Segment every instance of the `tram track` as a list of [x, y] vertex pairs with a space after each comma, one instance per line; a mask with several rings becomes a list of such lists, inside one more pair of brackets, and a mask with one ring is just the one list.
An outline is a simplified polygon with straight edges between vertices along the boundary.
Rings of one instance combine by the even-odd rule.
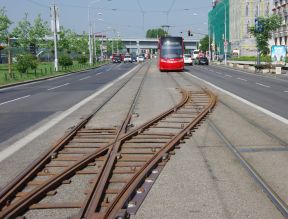
[[[27, 211], [38, 209], [77, 209], [68, 217], [77, 218], [124, 218], [128, 216], [130, 207], [134, 207], [135, 202], [130, 200], [137, 194], [144, 193], [146, 188], [142, 186], [145, 182], [149, 184], [153, 179], [148, 177], [158, 171], [156, 167], [165, 165], [173, 151], [185, 138], [191, 136], [192, 132], [214, 107], [216, 103], [216, 97], [207, 90], [190, 91], [186, 89], [178, 88], [182, 96], [181, 101], [171, 108], [135, 129], [126, 133], [137, 99], [141, 91], [140, 85], [125, 120], [119, 129], [112, 128], [98, 129], [85, 129], [85, 126], [94, 113], [86, 119], [64, 138], [45, 156], [46, 160], [37, 166], [33, 165], [22, 175], [23, 181], [18, 178], [0, 193], [0, 203], [1, 207], [0, 218], [11, 218], [21, 215], [25, 215]], [[68, 199], [64, 197], [60, 203], [52, 199], [64, 185], [73, 185], [75, 175], [83, 176], [83, 189], [77, 192], [83, 196], [82, 201]], [[84, 184], [89, 184], [88, 189]]]
[[[109, 145], [111, 145], [116, 142], [120, 135], [126, 132], [127, 126], [131, 117], [129, 112], [120, 129], [112, 128], [104, 128], [88, 129], [84, 126], [121, 90], [144, 66], [143, 64], [133, 75], [126, 80], [91, 114], [75, 127], [47, 151], [29, 166], [24, 171], [5, 187], [1, 190], [0, 197], [0, 205], [1, 209], [0, 214], [0, 218], [5, 217], [9, 218], [12, 217], [14, 212], [18, 214], [28, 209], [22, 206], [30, 206], [29, 209], [68, 208], [79, 207], [80, 203], [62, 203], [62, 207], [60, 203], [44, 204], [34, 204], [36, 198], [38, 200], [46, 196], [56, 195], [56, 193], [46, 192], [57, 186], [71, 184], [71, 180], [65, 180], [74, 174], [77, 175], [83, 175], [96, 174], [97, 170], [91, 170], [91, 167], [101, 166], [101, 162], [105, 159], [99, 155], [105, 153]], [[4, 209], [8, 210], [13, 201], [16, 203], [12, 205], [14, 210], [11, 215], [5, 215]], [[138, 97], [143, 83], [139, 87], [138, 92], [135, 96], [134, 103]], [[105, 150], [101, 150], [103, 144], [108, 145]], [[89, 170], [79, 170], [86, 165]], [[26, 192], [28, 186], [32, 187], [27, 190], [32, 190], [33, 192]], [[90, 162], [98, 156], [98, 161]], [[52, 169], [58, 172], [50, 172], [51, 167]], [[49, 179], [43, 180], [44, 176]], [[22, 205], [17, 206], [21, 201]], [[149, 66], [145, 73], [147, 74]], [[25, 198], [26, 203], [23, 202]]]
[[[257, 170], [245, 157], [241, 151], [241, 149], [239, 150], [236, 145], [233, 144], [225, 134], [217, 125], [212, 119], [208, 118], [207, 121], [208, 125], [213, 131], [222, 141], [226, 147], [227, 147], [253, 179], [255, 182], [267, 196], [273, 204], [281, 213], [285, 218], [288, 218], [288, 206], [286, 202], [281, 198], [282, 194], [278, 194], [273, 188]], [[266, 135], [267, 136], [279, 143], [280, 146], [287, 148], [288, 144], [285, 140], [271, 132], [267, 128], [262, 126], [234, 108], [220, 99], [219, 98], [218, 102], [231, 111], [237, 115], [246, 122], [250, 125]], [[195, 86], [200, 86], [192, 82], [191, 78], [186, 75], [180, 75], [185, 79], [183, 80], [188, 80], [195, 84]]]

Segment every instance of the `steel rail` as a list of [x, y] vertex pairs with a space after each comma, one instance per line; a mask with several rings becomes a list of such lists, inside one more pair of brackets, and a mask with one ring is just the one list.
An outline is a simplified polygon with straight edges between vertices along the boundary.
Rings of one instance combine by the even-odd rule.
[[[53, 186], [58, 185], [64, 180], [68, 178], [74, 174], [79, 168], [86, 165], [94, 160], [98, 156], [102, 154], [107, 152], [108, 150], [113, 144], [109, 144], [95, 151], [95, 152], [88, 155], [68, 168], [62, 176], [56, 176], [45, 184], [46, 185], [39, 188], [32, 193], [30, 193], [30, 196], [26, 198], [26, 202], [22, 203], [19, 203], [11, 214], [8, 213], [13, 209], [6, 209], [5, 212], [0, 212], [0, 217], [8, 215], [10, 218], [17, 214], [17, 212], [24, 211], [25, 207], [32, 203], [37, 197], [40, 198], [39, 195], [49, 191]], [[158, 121], [162, 118], [162, 116], [158, 116], [151, 121], [146, 123], [141, 126], [136, 130], [131, 132], [119, 139], [121, 141], [125, 139], [129, 139], [130, 137], [134, 135], [142, 132], [145, 128]], [[189, 98], [186, 95], [186, 99], [184, 96], [180, 103], [164, 113], [164, 115], [167, 115], [181, 107], [184, 100]], [[11, 191], [12, 195], [15, 195], [16, 191], [15, 190], [23, 187], [23, 185], [29, 181], [28, 178], [24, 178], [25, 182], [22, 182], [22, 186], [17, 185], [17, 187], [13, 187], [13, 185], [8, 185], [15, 191]], [[84, 127], [85, 121], [81, 122], [81, 127]], [[30, 172], [28, 172], [28, 175], [32, 175], [31, 177], [35, 176]], [[66, 139], [65, 143], [71, 139], [72, 138]], [[77, 126], [73, 131], [76, 132]], [[51, 158], [49, 153], [48, 159]], [[75, 134], [75, 133], [71, 133], [71, 135]], [[2, 206], [6, 205], [4, 203]]]
[[[251, 176], [262, 190], [268, 197], [275, 206], [281, 213], [285, 218], [288, 218], [288, 206], [260, 175], [249, 163], [241, 154], [241, 152], [232, 144], [215, 124], [209, 119], [208, 120], [208, 124], [215, 132], [225, 144]], [[220, 100], [219, 101], [219, 102], [235, 113], [236, 113], [241, 117], [246, 120], [249, 124], [259, 129], [268, 136], [274, 139], [279, 142], [282, 146], [287, 147], [287, 142], [286, 142], [277, 136], [275, 135], [265, 128], [261, 127], [260, 125], [256, 123], [240, 112], [232, 108], [232, 107]], [[189, 77], [185, 76], [187, 75], [180, 75], [184, 78], [192, 82], [191, 77]]]
[[271, 201], [282, 214], [285, 218], [288, 218], [288, 206], [279, 196], [269, 185], [253, 167], [241, 154], [234, 145], [230, 142], [216, 125], [210, 120], [207, 121], [209, 125], [215, 132], [240, 162], [241, 164], [248, 172], [256, 182], [262, 190], [268, 197]]
[[[122, 189], [119, 195], [114, 199], [112, 203], [106, 211], [101, 218], [116, 218], [117, 214], [123, 207], [131, 195], [136, 189], [143, 179], [152, 169], [156, 164], [160, 162], [165, 154], [169, 151], [176, 145], [178, 144], [180, 140], [190, 133], [190, 132], [212, 109], [215, 106], [217, 98], [210, 91], [205, 91], [210, 98], [208, 106], [184, 129], [162, 148], [158, 151], [156, 155], [152, 157], [150, 161], [145, 164], [133, 177], [126, 185], [124, 189]], [[93, 217], [96, 218], [98, 217]]]
[[[25, 205], [19, 205], [19, 207], [15, 207], [18, 205], [14, 205], [9, 208], [5, 209], [5, 213], [1, 211], [5, 206], [9, 205], [14, 196], [20, 189], [24, 188], [27, 183], [32, 180], [39, 171], [45, 167], [45, 165], [49, 163], [54, 155], [58, 153], [76, 134], [79, 130], [85, 126], [89, 120], [113, 98], [143, 67], [143, 65], [137, 69], [133, 75], [123, 82], [123, 84], [110, 95], [94, 112], [89, 115], [82, 121], [77, 125], [68, 133], [57, 142], [49, 149], [45, 152], [36, 160], [30, 164], [27, 168], [5, 187], [1, 190], [0, 197], [0, 218], [5, 216], [13, 206], [17, 209], [23, 211]], [[111, 143], [102, 150], [100, 149], [95, 152], [90, 155], [92, 156], [87, 156], [73, 166], [67, 169], [67, 174], [65, 174], [61, 177], [57, 176], [48, 181], [45, 186], [43, 184], [43, 189], [39, 188], [33, 193], [29, 194], [33, 196], [28, 200], [27, 199], [26, 205], [30, 203], [42, 193], [49, 190], [55, 185], [59, 185], [64, 179], [68, 177], [79, 168], [84, 165], [90, 162], [96, 157], [106, 152]], [[15, 210], [11, 216], [18, 211]]]
[[137, 102], [138, 100], [148, 73], [151, 66], [151, 63], [149, 63], [149, 66], [145, 72], [145, 74], [143, 78], [142, 79], [129, 110], [126, 116], [127, 120], [122, 124], [121, 131], [117, 137], [115, 143], [110, 146], [103, 165], [97, 178], [93, 184], [93, 188], [87, 198], [84, 205], [83, 206], [80, 211], [79, 215], [78, 215], [73, 218], [85, 218], [87, 213], [89, 214], [91, 210], [97, 204], [101, 197], [101, 195], [105, 186], [105, 182], [109, 176], [112, 169], [113, 164], [117, 154], [117, 151], [119, 147], [121, 141], [116, 142], [119, 138], [121, 133], [121, 135], [122, 135], [126, 133], [126, 129], [131, 118]]

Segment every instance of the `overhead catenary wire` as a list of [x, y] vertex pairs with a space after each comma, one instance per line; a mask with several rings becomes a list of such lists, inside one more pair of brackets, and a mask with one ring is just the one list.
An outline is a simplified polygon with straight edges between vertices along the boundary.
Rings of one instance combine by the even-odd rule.
[[37, 5], [44, 8], [50, 8], [50, 6], [48, 5], [46, 5], [42, 3], [40, 3], [34, 0], [26, 0], [26, 1], [31, 3], [35, 5]]

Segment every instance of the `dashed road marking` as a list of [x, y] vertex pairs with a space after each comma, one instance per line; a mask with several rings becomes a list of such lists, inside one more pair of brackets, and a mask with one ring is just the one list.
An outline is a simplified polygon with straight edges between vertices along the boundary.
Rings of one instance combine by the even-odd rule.
[[231, 78], [233, 76], [229, 75], [225, 75], [225, 77], [230, 77]]
[[247, 80], [242, 78], [238, 78], [236, 79], [241, 80], [247, 82]]
[[283, 91], [287, 93], [288, 93], [288, 91]]
[[53, 87], [47, 90], [52, 90], [65, 86], [69, 85], [71, 83], [68, 83], [61, 85], [54, 87]]
[[94, 98], [98, 96], [116, 83], [124, 78], [130, 74], [136, 69], [138, 69], [136, 65], [134, 68], [127, 72], [125, 74], [106, 85], [99, 90], [94, 93], [75, 105], [65, 111], [45, 124], [44, 126], [40, 127], [27, 135], [18, 141], [14, 142], [13, 144], [6, 148], [0, 151], [0, 162], [1, 162], [19, 150], [25, 146], [30, 142], [42, 134], [62, 120], [75, 111], [90, 101]]
[[203, 82], [220, 91], [242, 102], [270, 116], [275, 119], [284, 123], [284, 124], [288, 124], [288, 119], [287, 119], [272, 112], [266, 109], [251, 102], [230, 92], [215, 85], [198, 77], [193, 75], [189, 72], [185, 72], [186, 74]]
[[270, 88], [270, 86], [264, 84], [258, 83], [255, 84], [268, 88]]
[[80, 81], [90, 78], [90, 76], [89, 76], [79, 79]]
[[24, 99], [29, 97], [32, 95], [25, 95], [27, 96], [20, 97], [15, 99], [0, 103], [0, 106], [8, 103], [14, 102], [18, 100]]

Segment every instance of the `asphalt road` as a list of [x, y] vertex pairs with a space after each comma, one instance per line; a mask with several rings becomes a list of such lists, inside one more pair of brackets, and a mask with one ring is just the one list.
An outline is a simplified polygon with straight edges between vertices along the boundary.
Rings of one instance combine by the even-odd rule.
[[38, 122], [57, 112], [64, 111], [82, 100], [115, 79], [121, 76], [135, 66], [135, 64], [110, 64], [84, 72], [72, 74], [46, 80], [8, 88], [0, 89], [0, 143], [5, 141], [15, 135], [32, 126]]
[[253, 73], [246, 73], [241, 71], [215, 66], [210, 65], [208, 66], [197, 66], [185, 67], [185, 70], [196, 76], [217, 86], [234, 94], [247, 100], [272, 112], [287, 119], [288, 119], [288, 80], [252, 74]]

